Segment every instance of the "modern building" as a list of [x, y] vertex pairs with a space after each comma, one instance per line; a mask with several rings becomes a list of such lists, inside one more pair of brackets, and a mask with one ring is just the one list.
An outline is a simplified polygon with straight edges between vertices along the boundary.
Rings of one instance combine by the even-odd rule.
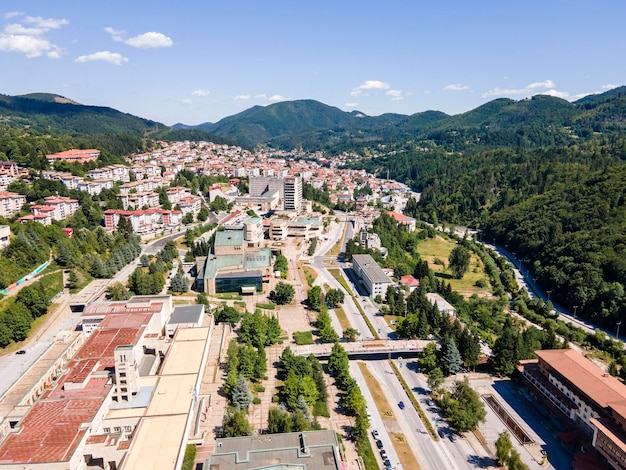
[[299, 211], [301, 208], [303, 188], [302, 187], [302, 179], [298, 176], [288, 176], [283, 178], [284, 184], [284, 190], [283, 206], [285, 210], [292, 210]]
[[55, 470], [100, 468], [105, 470], [142, 469], [181, 469], [187, 443], [197, 434], [197, 416], [204, 411], [205, 398], [199, 395], [211, 334], [211, 327], [179, 328], [172, 339], [163, 337], [163, 327], [172, 309], [171, 296], [137, 296], [127, 301], [90, 304], [84, 312], [84, 326], [91, 325], [80, 333], [69, 333], [77, 339], [71, 342], [50, 346], [60, 354], [52, 369], [50, 358], [45, 356], [31, 368], [33, 375], [43, 374], [43, 381], [32, 380], [32, 384], [17, 384], [2, 397], [3, 409], [7, 400], [12, 401], [12, 409], [6, 414], [12, 418], [0, 422], [0, 468], [37, 470], [48, 469]]
[[295, 469], [318, 470], [340, 470], [346, 467], [342, 460], [336, 433], [332, 430], [312, 431], [218, 439], [214, 454], [204, 461], [203, 470]]
[[267, 176], [262, 176], [256, 177], [250, 176], [249, 185], [249, 194], [248, 199], [255, 198], [272, 198], [277, 191], [284, 210], [292, 210], [299, 211], [302, 201], [302, 179], [298, 176], [273, 177]]
[[376, 261], [368, 254], [356, 254], [352, 256], [353, 269], [370, 296], [374, 297], [378, 295], [385, 296], [388, 287], [393, 285], [392, 281], [389, 278], [383, 271]]
[[197, 328], [202, 326], [203, 320], [205, 313], [205, 306], [201, 304], [180, 306], [175, 307], [173, 312], [165, 327], [165, 333], [167, 337], [173, 337], [179, 328]]
[[522, 361], [519, 367], [524, 382], [532, 394], [558, 419], [569, 427], [575, 426], [596, 451], [596, 455], [602, 458], [610, 468], [626, 469], [626, 385], [574, 350], [570, 349], [534, 351], [539, 359]]
[[179, 227], [182, 221], [182, 212], [177, 210], [154, 209], [130, 211], [109, 209], [104, 212], [104, 225], [106, 230], [112, 232], [116, 230], [118, 226], [120, 218], [123, 217], [132, 223], [133, 231], [137, 234], [146, 234], [169, 228]]

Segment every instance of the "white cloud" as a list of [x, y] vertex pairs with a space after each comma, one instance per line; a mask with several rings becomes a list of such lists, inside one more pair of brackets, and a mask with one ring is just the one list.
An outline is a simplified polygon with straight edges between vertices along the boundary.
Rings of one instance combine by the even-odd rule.
[[28, 58], [33, 58], [41, 56], [43, 53], [51, 51], [55, 47], [46, 39], [40, 37], [27, 35], [14, 35], [0, 34], [0, 51], [22, 53]]
[[570, 99], [572, 98], [568, 92], [555, 90], [556, 89], [552, 89], [545, 91], [539, 94], [552, 96], [564, 99]]
[[258, 94], [253, 97], [259, 99], [267, 100], [267, 95], [263, 93], [264, 94]]
[[458, 84], [450, 84], [443, 87], [443, 90], [448, 91], [461, 91], [470, 90], [470, 88], [468, 85]]
[[180, 100], [181, 104], [186, 105], [188, 106], [192, 104], [192, 100], [190, 99], [182, 99]]
[[69, 21], [65, 19], [57, 19], [51, 18], [45, 19], [41, 17], [35, 17], [27, 16], [24, 20], [25, 22], [33, 24], [39, 28], [43, 28], [47, 30], [52, 29], [57, 29], [64, 25], [69, 24]]
[[555, 87], [554, 81], [550, 80], [546, 80], [542, 82], [536, 82], [529, 84], [526, 88], [534, 90], [535, 89], [551, 89]]
[[242, 94], [234, 97], [235, 100], [249, 100], [251, 97], [251, 95], [247, 94]]
[[[62, 48], [52, 43], [44, 37], [44, 34], [51, 29], [57, 29], [70, 22], [65, 19], [46, 19], [39, 17], [32, 17], [28, 16], [23, 20], [34, 27], [26, 27], [18, 23], [13, 23], [6, 25], [4, 29], [0, 34], [0, 51], [11, 52], [15, 52], [23, 54], [28, 58], [33, 58], [41, 56], [45, 53], [49, 58], [59, 59], [63, 52]], [[5, 18], [9, 19], [23, 14], [16, 12], [11, 12], [4, 15]]]
[[423, 93], [426, 95], [428, 95], [432, 93], [432, 91], [430, 90], [425, 90]]
[[[554, 89], [555, 83], [551, 80], [546, 80], [542, 82], [534, 82], [520, 89], [502, 89], [497, 87], [482, 94], [483, 98], [492, 97], [504, 96], [519, 95], [530, 96], [534, 94], [549, 94], [553, 96], [563, 97], [564, 92], [560, 92]], [[536, 91], [540, 89], [550, 89], [543, 92]]]
[[44, 34], [47, 30], [43, 28], [29, 28], [25, 27], [20, 24], [8, 24], [4, 29], [4, 33], [11, 35], [23, 35], [38, 36]]
[[4, 18], [7, 19], [11, 19], [17, 16], [20, 16], [24, 14], [24, 12], [12, 11], [14, 12], [8, 12], [4, 14]]
[[191, 92], [191, 95], [196, 96], [200, 96], [202, 97], [207, 96], [211, 93], [210, 92], [209, 90], [205, 90], [199, 89], [200, 90], [195, 90]]
[[610, 90], [618, 87], [618, 85], [612, 84], [606, 84], [601, 87], [604, 91], [608, 91]]
[[[51, 29], [57, 29], [70, 22], [65, 19], [46, 19], [39, 17], [33, 17], [27, 16], [23, 21], [30, 24], [34, 27], [26, 27], [18, 23], [7, 24], [0, 34], [0, 51], [9, 52], [15, 52], [23, 54], [28, 58], [34, 58], [46, 54], [49, 58], [58, 59], [62, 55], [63, 51], [59, 46], [53, 44], [43, 35]], [[8, 19], [24, 14], [17, 12], [10, 12], [3, 16]]]
[[386, 90], [386, 95], [390, 96], [392, 101], [399, 101], [404, 100], [404, 96], [402, 90], [388, 90], [387, 92]]
[[155, 32], [148, 32], [143, 34], [136, 36], [124, 41], [124, 43], [133, 47], [140, 48], [152, 48], [169, 47], [173, 45], [172, 39], [168, 37], [161, 33]]
[[390, 88], [390, 84], [388, 83], [376, 80], [368, 80], [360, 85], [352, 89], [350, 93], [351, 96], [361, 96], [365, 91], [372, 90], [387, 90]]
[[122, 30], [115, 30], [114, 28], [110, 27], [105, 27], [103, 30], [111, 35], [113, 40], [117, 42], [122, 42], [125, 34], [126, 33]]
[[345, 103], [344, 106], [348, 108], [354, 108], [358, 106], [358, 103], [354, 102], [348, 102], [350, 103]]
[[85, 63], [91, 61], [102, 61], [107, 62], [111, 64], [120, 66], [124, 63], [128, 62], [128, 58], [125, 57], [118, 53], [114, 53], [109, 51], [102, 51], [91, 54], [78, 57], [74, 62], [81, 63]]
[[267, 101], [272, 102], [284, 101], [288, 98], [285, 98], [284, 96], [277, 94], [275, 94], [267, 98]]

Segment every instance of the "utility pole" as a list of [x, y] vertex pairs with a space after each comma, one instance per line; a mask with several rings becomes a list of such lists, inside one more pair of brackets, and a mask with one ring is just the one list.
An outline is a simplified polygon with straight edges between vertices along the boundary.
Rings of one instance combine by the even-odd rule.
[[550, 290], [545, 291], [547, 292], [547, 300], [549, 303], [550, 299], [550, 295], [552, 291]]
[[573, 306], [574, 310], [574, 318], [576, 318], [576, 311], [578, 307], [578, 305], [574, 305], [576, 306]]
[[619, 341], [619, 330], [621, 323], [621, 321], [616, 323], [617, 328], [616, 333], [616, 337]]

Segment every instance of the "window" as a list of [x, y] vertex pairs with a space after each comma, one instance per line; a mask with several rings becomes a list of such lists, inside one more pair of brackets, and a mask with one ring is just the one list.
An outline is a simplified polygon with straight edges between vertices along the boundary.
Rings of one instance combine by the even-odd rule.
[[120, 372], [119, 375], [121, 377], [126, 377], [126, 372]]
[[114, 427], [114, 432], [119, 433], [117, 432], [121, 432], [121, 427]]
[[109, 432], [110, 434], [110, 429], [109, 427], [105, 427], [104, 429], [103, 427], [103, 432], [108, 434]]
[[132, 427], [130, 426], [124, 426], [125, 433], [126, 432], [130, 432], [132, 431]]
[[123, 379], [125, 380], [120, 380], [120, 384], [124, 385], [127, 384], [127, 380]]

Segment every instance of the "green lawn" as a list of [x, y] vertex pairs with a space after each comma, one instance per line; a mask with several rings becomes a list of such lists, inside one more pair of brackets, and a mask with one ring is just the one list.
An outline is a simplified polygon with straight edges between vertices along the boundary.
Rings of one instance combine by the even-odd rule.
[[[489, 286], [488, 277], [484, 270], [483, 264], [476, 254], [472, 253], [469, 270], [465, 274], [462, 279], [453, 279], [450, 270], [447, 268], [449, 255], [456, 245], [455, 241], [444, 238], [438, 235], [437, 238], [420, 241], [417, 249], [423, 259], [427, 260], [430, 268], [434, 271], [436, 276], [449, 282], [452, 288], [468, 299], [474, 294], [480, 297], [491, 297], [491, 292]], [[480, 279], [485, 279], [487, 288], [480, 288], [474, 285]], [[443, 261], [445, 266], [435, 262], [436, 259]]]

